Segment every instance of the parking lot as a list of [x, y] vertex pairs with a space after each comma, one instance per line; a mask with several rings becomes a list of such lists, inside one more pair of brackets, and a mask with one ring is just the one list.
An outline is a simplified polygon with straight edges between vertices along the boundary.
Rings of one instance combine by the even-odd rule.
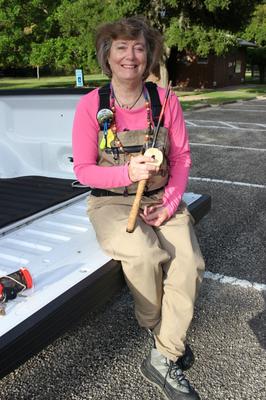
[[[195, 364], [186, 374], [199, 392], [202, 400], [266, 400], [266, 340], [265, 311], [266, 289], [265, 255], [266, 231], [266, 181], [265, 177], [266, 153], [266, 99], [257, 99], [185, 112], [185, 117], [189, 131], [193, 161], [188, 190], [197, 193], [209, 193], [212, 197], [212, 211], [195, 227], [206, 262], [207, 271], [197, 303], [193, 322], [189, 331], [188, 339], [195, 354]], [[89, 314], [69, 331], [15, 371], [1, 380], [0, 400], [54, 400], [79, 400], [83, 399], [104, 400], [164, 400], [162, 393], [144, 380], [138, 369], [141, 362], [149, 350], [151, 343], [145, 332], [139, 328], [134, 317], [133, 301], [126, 287], [121, 294], [99, 311]]]

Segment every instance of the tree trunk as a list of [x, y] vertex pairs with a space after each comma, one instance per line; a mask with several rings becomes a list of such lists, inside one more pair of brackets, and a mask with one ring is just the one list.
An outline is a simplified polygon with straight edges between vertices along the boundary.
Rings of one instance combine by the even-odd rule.
[[37, 79], [40, 79], [40, 75], [39, 70], [40, 67], [38, 66], [36, 66]]
[[259, 71], [260, 83], [263, 84], [265, 79], [265, 67], [262, 63], [262, 65], [258, 65]]
[[166, 63], [161, 63], [160, 66], [160, 83], [162, 87], [167, 87], [168, 83], [169, 75], [168, 77], [168, 72], [166, 67]]
[[254, 66], [252, 63], [251, 68], [251, 77], [253, 80], [254, 76]]

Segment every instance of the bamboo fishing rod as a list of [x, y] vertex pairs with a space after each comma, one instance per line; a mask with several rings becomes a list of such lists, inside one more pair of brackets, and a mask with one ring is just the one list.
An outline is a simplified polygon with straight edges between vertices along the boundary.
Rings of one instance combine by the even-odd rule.
[[[157, 139], [158, 134], [164, 113], [170, 92], [171, 86], [171, 80], [167, 88], [167, 89], [162, 107], [157, 125], [155, 129], [154, 135], [151, 147], [146, 150], [144, 154], [146, 156], [151, 157], [155, 160], [151, 165], [160, 166], [163, 160], [163, 155], [161, 151], [155, 147]], [[129, 216], [126, 231], [131, 234], [135, 229], [136, 221], [139, 210], [141, 204], [141, 200], [148, 180], [147, 179], [143, 179], [139, 181], [136, 194], [131, 209]]]

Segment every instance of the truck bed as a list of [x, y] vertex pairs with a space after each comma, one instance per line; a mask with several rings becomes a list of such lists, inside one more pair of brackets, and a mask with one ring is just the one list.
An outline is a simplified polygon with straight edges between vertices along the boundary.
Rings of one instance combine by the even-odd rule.
[[[103, 303], [121, 288], [124, 284], [120, 263], [113, 261], [102, 252], [97, 242], [93, 228], [86, 215], [86, 198], [89, 194], [87, 189], [73, 189], [69, 180], [60, 180], [60, 189], [57, 204], [54, 198], [48, 207], [30, 215], [25, 214], [25, 207], [32, 198], [32, 185], [24, 185], [24, 195], [17, 207], [21, 206], [24, 217], [2, 229], [0, 236], [0, 276], [13, 272], [21, 267], [27, 267], [32, 275], [34, 284], [33, 288], [25, 291], [23, 295], [6, 303], [6, 315], [1, 317], [0, 332], [0, 376], [5, 375], [19, 364], [42, 348], [84, 313]], [[196, 221], [200, 220], [210, 207], [210, 197], [191, 193], [186, 193], [184, 199]], [[37, 193], [38, 181], [40, 193], [43, 193], [43, 183], [58, 187], [58, 179], [39, 177], [24, 177], [19, 181], [33, 182]], [[17, 194], [17, 179], [12, 180], [15, 194]], [[71, 190], [77, 190], [74, 196], [70, 197]]]

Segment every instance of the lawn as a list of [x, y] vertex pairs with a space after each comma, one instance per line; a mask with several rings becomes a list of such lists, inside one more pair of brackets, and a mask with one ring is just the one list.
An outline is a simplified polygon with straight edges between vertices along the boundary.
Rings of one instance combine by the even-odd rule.
[[190, 109], [194, 106], [203, 105], [212, 105], [221, 104], [227, 102], [241, 100], [249, 100], [257, 97], [258, 96], [266, 96], [266, 85], [247, 85], [243, 84], [243, 87], [229, 87], [225, 89], [219, 89], [211, 91], [209, 90], [205, 92], [203, 91], [197, 94], [191, 93], [188, 95], [181, 92], [176, 91], [181, 103], [184, 110]]
[[[188, 90], [182, 91], [174, 90], [177, 95], [178, 95], [184, 110], [186, 110], [196, 105], [207, 104], [214, 105], [229, 101], [246, 100], [254, 98], [260, 95], [266, 96], [266, 85], [254, 84], [244, 84], [241, 86], [233, 87], [229, 87], [225, 89], [216, 89]], [[70, 76], [42, 77], [40, 79], [34, 78], [0, 78], [0, 90], [3, 89], [44, 88], [56, 88], [75, 87], [75, 75]], [[109, 81], [108, 78], [102, 74], [96, 74], [94, 75], [85, 75], [84, 78], [85, 85], [89, 87], [95, 87], [100, 86]]]
[[[74, 74], [70, 76], [64, 76], [42, 77], [40, 79], [34, 78], [0, 78], [0, 89], [7, 89], [38, 88], [54, 88], [75, 87], [76, 83]], [[92, 75], [84, 75], [84, 81], [87, 86], [92, 87], [99, 86], [103, 84], [109, 80], [105, 75], [101, 74], [96, 74]]]

